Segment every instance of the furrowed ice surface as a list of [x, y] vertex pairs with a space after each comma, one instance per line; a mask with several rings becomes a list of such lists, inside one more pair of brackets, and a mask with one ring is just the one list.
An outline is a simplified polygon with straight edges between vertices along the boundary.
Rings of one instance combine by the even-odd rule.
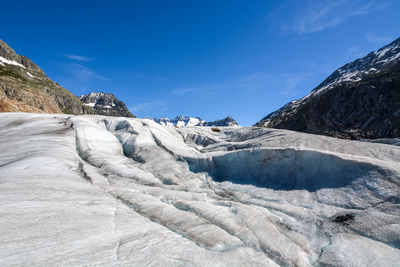
[[296, 266], [338, 265], [343, 266], [397, 266], [400, 260], [400, 146], [387, 144], [344, 140], [289, 131], [252, 127], [221, 127], [221, 132], [214, 132], [208, 127], [185, 127], [179, 128], [163, 126], [151, 120], [94, 116], [47, 115], [15, 113], [2, 113], [0, 117], [0, 265], [123, 265], [143, 265]]

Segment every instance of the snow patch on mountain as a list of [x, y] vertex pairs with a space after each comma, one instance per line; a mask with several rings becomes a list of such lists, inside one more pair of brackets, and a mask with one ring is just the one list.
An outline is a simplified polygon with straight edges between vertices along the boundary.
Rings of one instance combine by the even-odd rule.
[[0, 56], [0, 64], [1, 62], [3, 66], [5, 66], [4, 64], [14, 65], [17, 66], [21, 67], [25, 69], [26, 67], [19, 63], [13, 60], [9, 60], [5, 58]]
[[93, 103], [83, 103], [83, 105], [90, 106], [90, 107], [94, 107], [96, 103], [92, 102]]
[[26, 72], [27, 75], [32, 78], [35, 78], [35, 76], [28, 72]]

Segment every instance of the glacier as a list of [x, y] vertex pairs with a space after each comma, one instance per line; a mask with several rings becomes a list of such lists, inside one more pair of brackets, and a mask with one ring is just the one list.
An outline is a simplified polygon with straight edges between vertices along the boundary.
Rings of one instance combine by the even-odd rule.
[[69, 265], [98, 266], [158, 266], [162, 265], [201, 266], [398, 266], [400, 259], [400, 146], [392, 145], [390, 141], [380, 142], [352, 141], [285, 130], [254, 127], [220, 127], [221, 132], [213, 132], [210, 127], [183, 127], [163, 126], [149, 119], [123, 118], [94, 115], [80, 116], [57, 114], [0, 113], [0, 266], [24, 265], [37, 266]]

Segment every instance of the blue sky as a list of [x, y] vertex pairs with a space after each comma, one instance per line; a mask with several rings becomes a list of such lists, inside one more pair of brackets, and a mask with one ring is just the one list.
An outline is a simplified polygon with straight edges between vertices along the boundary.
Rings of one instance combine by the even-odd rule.
[[233, 1], [211, 0], [151, 1], [21, 1], [16, 0], [2, 2], [0, 37], [19, 53], [28, 56], [44, 70], [50, 78], [77, 95], [94, 91], [111, 92], [124, 101], [133, 113], [140, 117], [174, 117], [178, 115], [198, 116], [209, 121], [232, 115], [241, 125], [252, 125], [264, 116], [292, 100], [300, 98], [308, 93], [338, 67], [381, 47], [400, 36], [400, 1], [393, 0], [279, 1]]

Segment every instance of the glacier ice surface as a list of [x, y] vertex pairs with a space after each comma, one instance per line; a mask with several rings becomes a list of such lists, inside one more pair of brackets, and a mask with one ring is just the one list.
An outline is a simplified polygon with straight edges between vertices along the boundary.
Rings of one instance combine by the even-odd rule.
[[252, 266], [317, 266], [324, 265], [347, 266], [397, 266], [400, 261], [400, 147], [390, 144], [344, 140], [284, 130], [250, 127], [221, 127], [221, 133], [214, 132], [208, 127], [190, 127], [178, 128], [159, 125], [152, 120], [93, 116], [80, 116], [45, 114], [1, 113], [0, 118], [0, 266], [27, 265], [39, 266], [60, 265], [145, 266], [149, 265]]

